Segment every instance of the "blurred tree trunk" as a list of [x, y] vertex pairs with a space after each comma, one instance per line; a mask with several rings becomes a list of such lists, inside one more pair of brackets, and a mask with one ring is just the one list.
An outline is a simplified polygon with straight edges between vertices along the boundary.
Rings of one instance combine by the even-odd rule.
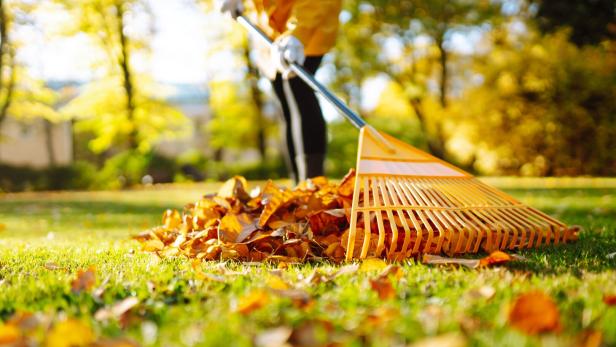
[[[15, 65], [15, 52], [11, 44], [8, 32], [8, 15], [5, 0], [0, 0], [0, 97], [5, 96], [0, 102], [0, 125], [7, 115], [8, 109], [12, 101], [12, 97], [16, 78]], [[5, 81], [5, 70], [9, 69], [8, 80]]]
[[440, 84], [440, 102], [442, 107], [445, 108], [447, 105], [448, 83], [448, 54], [444, 46], [444, 33], [438, 35], [435, 39], [436, 39], [437, 48], [439, 52], [439, 60], [441, 69]]
[[251, 96], [257, 110], [256, 118], [257, 120], [256, 138], [257, 146], [260, 156], [261, 161], [264, 161], [266, 157], [266, 145], [265, 122], [263, 115], [263, 99], [261, 91], [258, 86], [259, 76], [258, 69], [250, 58], [250, 41], [246, 39], [246, 43], [243, 48], [243, 53], [248, 69], [247, 78], [250, 86]]
[[123, 2], [116, 2], [115, 6], [118, 26], [117, 29], [120, 41], [120, 49], [119, 64], [122, 71], [123, 81], [123, 86], [126, 96], [127, 105], [126, 109], [127, 115], [127, 119], [131, 126], [131, 129], [128, 135], [128, 145], [130, 149], [136, 149], [138, 146], [138, 137], [134, 114], [135, 114], [135, 96], [129, 59], [130, 57], [128, 39], [125, 34], [125, 26], [124, 17], [125, 11], [123, 6]]
[[44, 124], [44, 128], [46, 148], [47, 153], [48, 157], [48, 162], [50, 167], [55, 167], [57, 164], [54, 148], [53, 127], [53, 123], [46, 119], [43, 119]]

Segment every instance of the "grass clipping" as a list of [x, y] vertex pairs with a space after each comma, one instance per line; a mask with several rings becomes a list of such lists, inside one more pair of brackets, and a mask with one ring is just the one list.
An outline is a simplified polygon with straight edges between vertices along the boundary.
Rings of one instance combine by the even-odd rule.
[[[191, 259], [208, 260], [225, 260], [232, 259], [251, 262], [276, 261], [295, 263], [319, 259], [341, 262], [346, 256], [355, 176], [355, 171], [351, 170], [338, 185], [322, 177], [308, 179], [292, 189], [277, 186], [269, 180], [263, 188], [258, 187], [249, 192], [248, 184], [245, 178], [237, 176], [225, 182], [216, 194], [206, 195], [198, 201], [185, 206], [183, 213], [169, 209], [164, 213], [161, 225], [134, 237], [141, 242], [144, 251], [154, 252], [163, 257], [184, 255]], [[416, 254], [394, 250], [406, 248], [406, 238], [393, 238], [391, 229], [386, 227], [383, 241], [380, 248], [372, 237], [368, 253], [382, 255], [384, 250], [389, 259], [400, 260]], [[358, 227], [354, 242], [354, 257], [358, 258], [364, 238], [364, 230]], [[371, 218], [370, 223], [371, 234], [377, 232], [379, 219]], [[451, 256], [453, 252], [442, 249], [427, 250], [427, 253], [439, 253], [443, 251]], [[382, 219], [385, 226], [391, 225], [387, 215], [383, 212]], [[576, 234], [580, 227], [571, 227], [568, 232]], [[396, 249], [383, 249], [383, 244], [389, 244]], [[495, 250], [485, 248], [485, 238], [481, 246], [486, 252]], [[457, 232], [454, 237], [463, 237]], [[447, 242], [454, 245], [454, 239]]]
[[163, 257], [184, 255], [188, 258], [206, 260], [281, 261], [291, 263], [319, 259], [327, 259], [338, 262], [343, 260], [346, 252], [350, 213], [354, 185], [355, 173], [352, 169], [339, 184], [335, 184], [322, 177], [311, 178], [292, 189], [280, 187], [269, 180], [263, 188], [258, 187], [249, 192], [247, 181], [242, 177], [237, 176], [225, 182], [216, 194], [206, 195], [197, 202], [186, 205], [182, 214], [176, 210], [168, 210], [163, 214], [162, 225], [143, 232], [133, 238], [141, 242], [144, 251], [155, 252]]

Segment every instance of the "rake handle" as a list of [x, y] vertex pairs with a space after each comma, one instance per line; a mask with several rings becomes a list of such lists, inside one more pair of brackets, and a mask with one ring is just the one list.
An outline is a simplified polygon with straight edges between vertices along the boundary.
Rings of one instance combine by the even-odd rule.
[[[345, 117], [349, 121], [357, 128], [360, 129], [368, 124], [356, 113], [352, 110], [340, 99], [336, 96], [323, 85], [315, 79], [315, 77], [306, 71], [303, 67], [296, 63], [290, 62], [288, 65], [293, 72], [315, 91], [319, 93]], [[239, 15], [236, 19], [238, 23], [242, 25], [249, 33], [270, 47], [273, 45], [273, 41], [260, 29], [243, 15]]]

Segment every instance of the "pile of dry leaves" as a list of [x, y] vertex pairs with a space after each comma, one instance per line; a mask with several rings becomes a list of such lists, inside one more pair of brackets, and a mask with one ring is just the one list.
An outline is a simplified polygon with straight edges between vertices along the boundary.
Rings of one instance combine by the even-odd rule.
[[155, 252], [162, 256], [184, 255], [190, 258], [207, 260], [222, 259], [235, 259], [245, 261], [266, 261], [302, 262], [307, 260], [324, 258], [338, 262], [344, 258], [346, 248], [355, 173], [351, 170], [339, 184], [335, 184], [322, 177], [313, 178], [303, 182], [293, 189], [280, 187], [270, 181], [262, 188], [257, 188], [249, 192], [248, 185], [244, 177], [235, 177], [227, 181], [216, 194], [206, 195], [198, 201], [185, 206], [183, 213], [168, 209], [163, 216], [163, 225], [148, 230], [134, 237], [142, 244], [145, 251]]

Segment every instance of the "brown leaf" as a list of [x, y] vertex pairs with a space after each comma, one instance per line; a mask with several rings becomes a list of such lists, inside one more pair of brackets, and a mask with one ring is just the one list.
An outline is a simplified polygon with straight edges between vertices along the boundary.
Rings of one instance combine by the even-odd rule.
[[139, 299], [135, 297], [128, 297], [116, 303], [110, 307], [100, 309], [95, 313], [94, 318], [99, 321], [106, 320], [113, 318], [117, 319], [126, 313], [139, 303]]
[[601, 331], [589, 330], [583, 332], [579, 338], [577, 346], [582, 347], [598, 347], [602, 346], [603, 339], [603, 335]]
[[255, 290], [239, 298], [237, 306], [235, 312], [245, 315], [252, 313], [252, 312], [261, 308], [267, 304], [269, 300], [269, 296], [265, 291], [259, 290]]
[[[506, 263], [514, 259], [514, 257], [501, 251], [494, 251], [489, 255], [480, 259], [457, 258], [445, 257], [429, 254], [424, 254], [423, 261], [424, 264], [431, 264], [452, 265], [452, 264], [465, 266], [469, 268], [475, 268], [488, 266], [502, 264]], [[525, 259], [521, 257], [516, 257], [515, 259], [520, 260]]]
[[287, 342], [290, 337], [292, 333], [292, 328], [285, 326], [281, 326], [275, 328], [269, 329], [261, 333], [255, 337], [254, 344], [259, 347], [278, 347], [287, 346]]
[[289, 341], [292, 346], [301, 347], [328, 346], [328, 343], [333, 327], [331, 322], [320, 320], [309, 320], [311, 321], [306, 321], [294, 328], [294, 329]]
[[85, 291], [89, 290], [95, 284], [96, 276], [96, 271], [94, 266], [90, 266], [87, 270], [78, 270], [76, 278], [72, 281], [71, 286], [72, 292], [76, 294]]
[[533, 291], [521, 295], [515, 300], [509, 314], [509, 323], [515, 328], [527, 334], [532, 335], [545, 332], [555, 332], [560, 331], [561, 327], [560, 322], [560, 315], [557, 307], [552, 298], [540, 291]]
[[604, 295], [603, 297], [603, 301], [606, 305], [611, 306], [612, 306], [616, 305], [616, 295], [610, 294], [612, 295]]

